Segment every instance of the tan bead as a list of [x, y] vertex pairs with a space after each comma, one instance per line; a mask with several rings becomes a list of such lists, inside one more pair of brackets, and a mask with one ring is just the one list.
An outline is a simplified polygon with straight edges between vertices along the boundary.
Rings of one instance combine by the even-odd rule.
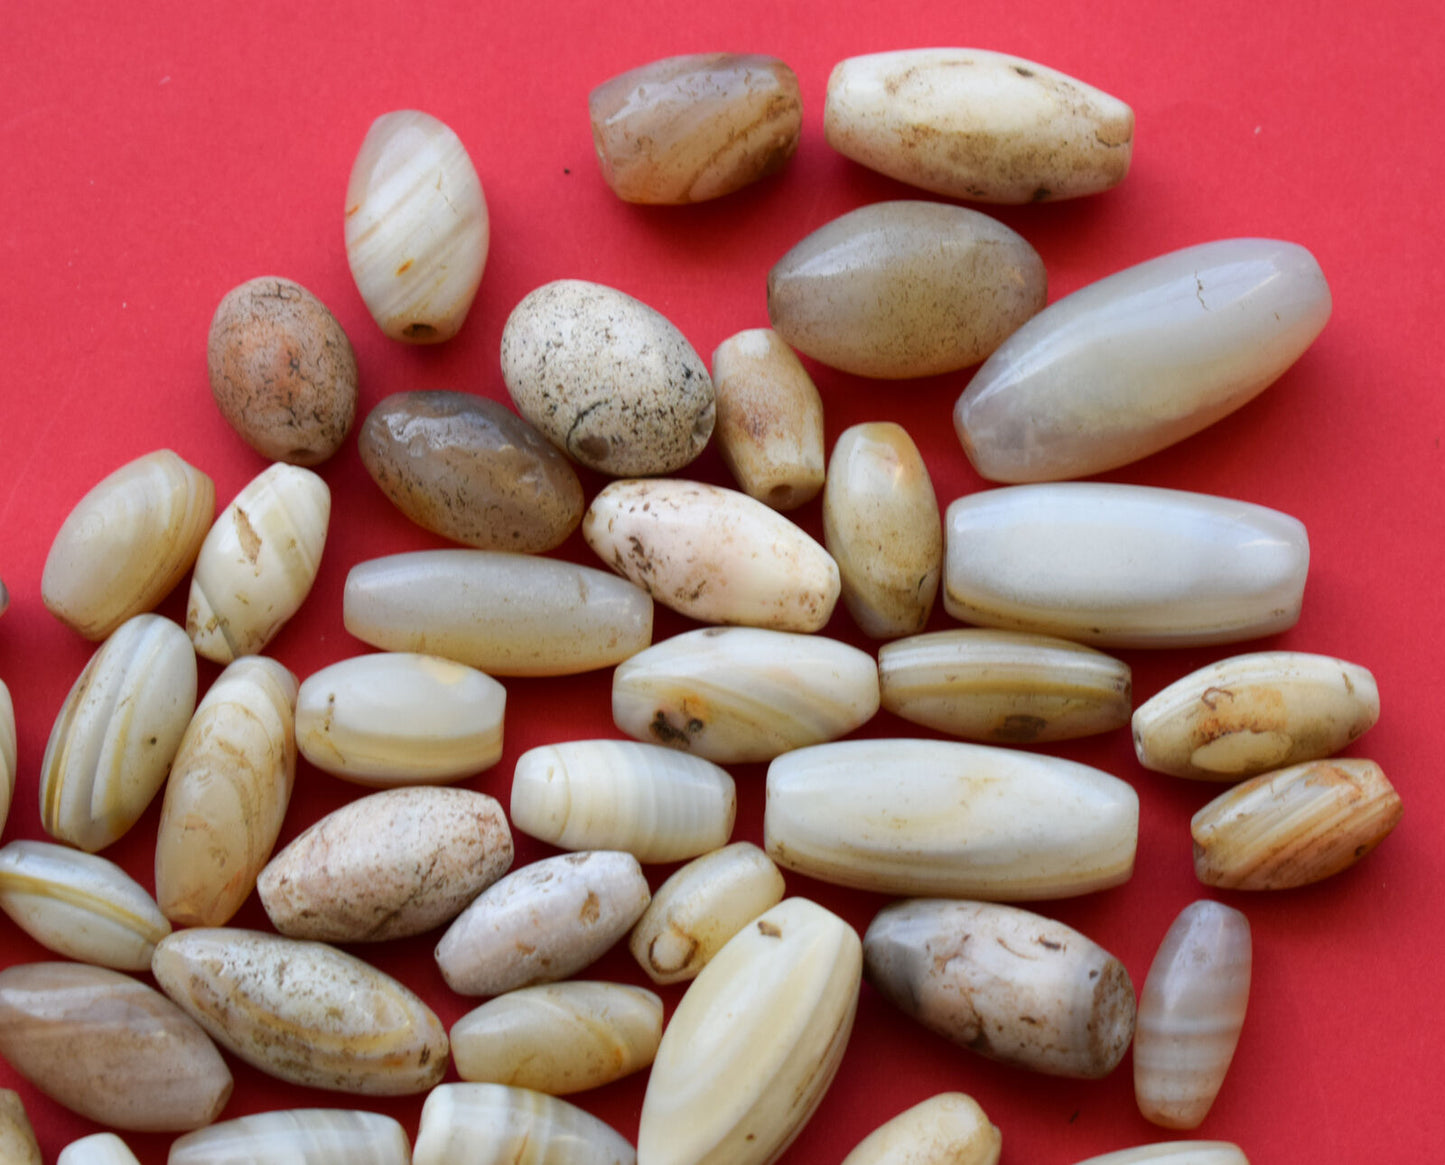
[[332, 1109], [297, 1109], [256, 1113], [198, 1130], [174, 1141], [166, 1165], [243, 1165], [410, 1165], [410, 1146], [404, 1129], [394, 1118], [370, 1112]]
[[13, 798], [17, 772], [17, 741], [13, 702], [7, 685], [0, 679], [0, 832], [4, 829]]
[[879, 1127], [855, 1147], [843, 1161], [841, 1165], [997, 1165], [1001, 1150], [1001, 1135], [975, 1100], [963, 1093], [951, 1092], [938, 1094], [910, 1108]]
[[23, 1103], [18, 1093], [10, 1089], [0, 1089], [0, 1160], [7, 1165], [42, 1165], [41, 1153]]
[[554, 1165], [636, 1165], [637, 1157], [630, 1143], [606, 1123], [567, 1101], [528, 1089], [485, 1083], [449, 1083], [432, 1090], [423, 1107], [411, 1165]]

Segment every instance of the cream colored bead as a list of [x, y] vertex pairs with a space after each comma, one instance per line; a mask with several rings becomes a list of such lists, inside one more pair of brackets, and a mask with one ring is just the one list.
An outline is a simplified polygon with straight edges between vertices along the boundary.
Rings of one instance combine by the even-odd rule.
[[412, 1160], [413, 1165], [594, 1165], [636, 1165], [637, 1155], [629, 1142], [604, 1122], [570, 1103], [536, 1091], [486, 1083], [461, 1083], [440, 1085], [430, 1093], [424, 1105]]
[[1090, 1158], [1076, 1165], [1249, 1165], [1248, 1160], [1238, 1146], [1227, 1142], [1209, 1141], [1175, 1141], [1140, 1146]]
[[403, 1128], [394, 1118], [369, 1112], [327, 1109], [297, 1109], [256, 1113], [198, 1130], [178, 1139], [172, 1145], [167, 1165], [240, 1165], [244, 1162], [271, 1165], [411, 1165], [410, 1146]]
[[19, 1094], [10, 1089], [0, 1089], [0, 1160], [7, 1165], [42, 1165], [42, 1159], [33, 1129]]
[[856, 1146], [843, 1161], [841, 1165], [997, 1165], [1001, 1150], [1001, 1135], [975, 1100], [963, 1093], [951, 1092], [936, 1095], [910, 1108], [882, 1125]]
[[4, 828], [13, 799], [17, 772], [17, 750], [16, 727], [12, 698], [5, 682], [0, 679], [0, 832]]
[[101, 1133], [82, 1138], [72, 1142], [63, 1149], [56, 1160], [56, 1165], [141, 1165], [125, 1142], [113, 1133]]

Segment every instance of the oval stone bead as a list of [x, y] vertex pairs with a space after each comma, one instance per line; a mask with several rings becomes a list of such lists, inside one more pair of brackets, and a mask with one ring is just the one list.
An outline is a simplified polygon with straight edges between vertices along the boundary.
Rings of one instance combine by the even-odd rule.
[[1057, 301], [1010, 336], [980, 369], [957, 402], [953, 423], [969, 459], [982, 477], [1001, 482], [1038, 482], [1083, 477], [1130, 463], [1194, 434], [1247, 403], [1277, 379], [1303, 354], [1326, 324], [1331, 311], [1331, 292], [1316, 260], [1304, 247], [1274, 239], [1227, 239], [1183, 249], [1121, 271]]
[[78, 963], [50, 962], [15, 965], [0, 971], [0, 1050], [8, 1064], [54, 1101], [88, 1119], [117, 1129], [156, 1132], [188, 1130], [210, 1123], [221, 1111], [233, 1090], [231, 1073], [203, 1030], [174, 1003], [154, 989], [118, 971]]
[[141, 816], [165, 780], [195, 706], [198, 668], [189, 640], [176, 624], [158, 615], [144, 614], [128, 620], [96, 651], [72, 687], [54, 723], [40, 767], [40, 823], [52, 837], [92, 853], [119, 839]]
[[623, 201], [647, 204], [688, 204], [726, 195], [780, 169], [795, 153], [801, 133], [802, 108], [797, 77], [786, 64], [775, 58], [756, 54], [714, 53], [668, 57], [621, 73], [593, 89], [587, 100], [594, 144], [606, 185]]
[[353, 956], [321, 943], [300, 941], [256, 931], [226, 928], [194, 928], [173, 933], [158, 945], [151, 970], [160, 987], [230, 1052], [263, 1072], [287, 1082], [329, 1090], [376, 1096], [407, 1095], [426, 1091], [440, 1081], [448, 1064], [448, 1040], [440, 1021], [424, 1002], [398, 981]]
[[1234, 781], [1273, 769], [1334, 755], [1360, 736], [1379, 719], [1379, 692], [1373, 675], [1362, 666], [1331, 657], [1297, 652], [1264, 652], [1231, 657], [1192, 672], [1154, 695], [1133, 713], [1134, 745], [1140, 764], [1151, 770], [1202, 780]]
[[19, 1094], [12, 1089], [0, 1089], [0, 1160], [9, 1165], [44, 1165], [34, 1131]]
[[1001, 1151], [1001, 1134], [975, 1100], [963, 1093], [952, 1092], [938, 1094], [910, 1108], [879, 1127], [850, 1152], [840, 1165], [997, 1165]]
[[141, 1165], [124, 1141], [112, 1133], [96, 1134], [73, 1141], [62, 1150], [56, 1159], [56, 1165]]
[[872, 204], [842, 215], [801, 240], [768, 273], [768, 311], [773, 328], [793, 347], [827, 365], [857, 375], [878, 378], [914, 378], [950, 372], [978, 363], [1046, 304], [1047, 280], [1041, 257], [1023, 237], [987, 215], [961, 207], [931, 202], [898, 201]]
[[1249, 1165], [1248, 1160], [1238, 1146], [1227, 1142], [1207, 1141], [1174, 1141], [1145, 1145], [1089, 1158], [1076, 1165]]
[[900, 181], [949, 197], [993, 203], [1018, 204], [1076, 197], [1107, 190], [1124, 179], [1131, 160], [1134, 114], [1126, 104], [1093, 87], [1048, 67], [1006, 54], [970, 48], [927, 48], [871, 54], [845, 59], [834, 68], [828, 82], [824, 119], [827, 142], [845, 156]]
[[351, 169], [345, 197], [345, 245], [348, 264], [362, 298], [380, 329], [391, 339], [420, 344], [441, 342], [458, 333], [479, 288], [489, 248], [489, 217], [481, 183], [464, 145], [449, 127], [426, 112], [403, 110], [383, 114], [370, 126]]
[[864, 938], [865, 977], [897, 1008], [944, 1037], [989, 1058], [1047, 1074], [1090, 1080], [1108, 1075], [1121, 1060], [1134, 1033], [1136, 1008], [1132, 984], [1123, 963], [1086, 937], [1063, 924], [1024, 910], [990, 903], [918, 899], [886, 905], [875, 917]]
[[410, 1145], [404, 1129], [394, 1118], [369, 1112], [331, 1109], [295, 1109], [255, 1113], [187, 1134], [173, 1142], [166, 1165], [212, 1165], [249, 1162], [294, 1165], [411, 1165]]
[[566, 850], [623, 850], [645, 863], [676, 862], [725, 846], [731, 834], [736, 813], [736, 790], [730, 774], [707, 760], [646, 743], [600, 739], [574, 741], [533, 748], [515, 762], [509, 814], [517, 830]]
[[920, 632], [931, 613], [942, 569], [943, 539], [938, 503], [926, 465], [908, 432], [891, 421], [854, 425], [840, 435], [829, 460], [823, 506], [824, 545], [839, 565], [844, 603], [861, 630], [872, 638], [890, 638]]
[[0, 831], [5, 826], [14, 795], [17, 772], [17, 741], [13, 702], [7, 685], [0, 679]]
[[301, 753], [313, 766], [366, 787], [456, 781], [491, 767], [502, 757], [505, 688], [483, 672], [437, 656], [400, 652], [356, 656], [321, 669], [302, 682], [296, 703], [296, 738]]
[[452, 659], [494, 676], [568, 675], [613, 666], [649, 645], [652, 636], [653, 600], [644, 590], [608, 572], [554, 559], [472, 550], [433, 550], [394, 555], [359, 563], [348, 573], [342, 602], [345, 630], [370, 645], [392, 651], [426, 652]]
[[870, 739], [820, 745], [783, 754], [769, 765], [764, 826], [765, 849], [781, 866], [835, 884], [882, 893], [1019, 901], [1075, 896], [1121, 884], [1133, 874], [1140, 804], [1132, 786], [1099, 770], [1060, 758], [986, 746], [934, 740]]
[[1298, 622], [1309, 563], [1309, 541], [1303, 523], [1278, 511], [1243, 501], [1137, 485], [1069, 482], [987, 490], [958, 499], [948, 507], [945, 519], [945, 609], [956, 619], [986, 626], [1038, 632], [1107, 647], [1174, 647], [1233, 642], [1282, 632]]
[[512, 310], [500, 340], [503, 378], [517, 410], [553, 443], [583, 465], [617, 477], [673, 473], [689, 463], [704, 449], [715, 423], [715, 392], [705, 364], [677, 327], [651, 307], [611, 287], [579, 280], [558, 280], [532, 291]]
[[881, 646], [878, 659], [881, 705], [906, 720], [956, 736], [992, 744], [1028, 744], [1049, 742], [1111, 731], [1130, 722], [1132, 671], [1124, 662], [1071, 641], [1028, 633], [972, 629], [960, 629], [913, 636]]
[[599, 1087], [650, 1066], [662, 1034], [663, 1008], [660, 997], [642, 988], [607, 982], [574, 980], [519, 989], [498, 997], [467, 1013], [451, 1028], [450, 1041], [458, 1075], [465, 1081], [502, 1084], [558, 1095]]
[[582, 520], [583, 539], [602, 560], [672, 610], [699, 621], [764, 627], [782, 631], [809, 632], [820, 630], [830, 618], [841, 588], [837, 564], [823, 547], [792, 522], [760, 502], [735, 491], [686, 479], [614, 481], [597, 495]]
[[276, 930], [287, 937], [342, 943], [379, 941], [418, 935], [451, 919], [512, 866], [513, 840], [502, 808], [494, 798], [471, 790], [421, 787], [385, 791], [350, 802], [310, 826], [269, 862], [256, 882], [263, 907]]
[[475, 548], [528, 553], [547, 551], [561, 544], [579, 524], [585, 503], [580, 482], [567, 460], [531, 426], [498, 402], [463, 392], [417, 391], [391, 394], [374, 407], [358, 433], [358, 450], [364, 465], [384, 494], [414, 523], [439, 535]]
[[423, 1108], [411, 1165], [518, 1165], [535, 1161], [538, 1165], [636, 1165], [637, 1156], [631, 1144], [611, 1127], [581, 1108], [552, 1096], [531, 1090], [487, 1083], [455, 1083], [438, 1086], [428, 1096]]
[[211, 478], [170, 450], [162, 449], [135, 459], [104, 478], [79, 501], [61, 525], [47, 555], [41, 581], [41, 598], [51, 613], [88, 639], [104, 639], [130, 617], [149, 611], [164, 599], [192, 566], [214, 517], [215, 489]]

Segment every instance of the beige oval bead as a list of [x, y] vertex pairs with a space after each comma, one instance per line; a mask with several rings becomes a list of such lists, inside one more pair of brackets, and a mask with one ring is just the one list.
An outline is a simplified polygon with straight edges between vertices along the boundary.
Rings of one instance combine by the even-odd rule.
[[663, 1001], [652, 991], [610, 982], [577, 980], [518, 989], [498, 997], [467, 1013], [451, 1028], [450, 1040], [457, 1073], [464, 1081], [503, 1084], [560, 1096], [601, 1086], [650, 1066], [663, 1031]]
[[781, 902], [734, 936], [691, 983], [664, 1031], [644, 1097], [638, 1135], [639, 1160], [646, 1165], [762, 1165], [778, 1158], [810, 1119], [838, 1069], [852, 1029], [861, 978], [861, 949], [857, 933], [840, 918], [805, 898], [791, 898]]
[[850, 1152], [840, 1165], [997, 1165], [1001, 1151], [1001, 1134], [975, 1100], [963, 1093], [951, 1092], [936, 1095], [904, 1111], [875, 1130]]
[[711, 627], [683, 633], [644, 650], [619, 666], [613, 676], [612, 715], [619, 729], [638, 740], [657, 743], [723, 764], [765, 761], [791, 749], [835, 739], [867, 722], [878, 711], [878, 672], [873, 657], [850, 645], [822, 636], [747, 627]]
[[1076, 1165], [1249, 1165], [1248, 1160], [1238, 1146], [1228, 1142], [1204, 1141], [1174, 1141], [1146, 1145], [1092, 1157]]
[[668, 57], [619, 74], [591, 90], [588, 103], [594, 144], [604, 179], [617, 196], [627, 202], [671, 205], [692, 203], [723, 196], [782, 168], [796, 150], [801, 133], [802, 109], [797, 76], [777, 58], [754, 54], [713, 53]]
[[42, 1158], [33, 1128], [18, 1093], [10, 1089], [0, 1089], [0, 1160], [7, 1165], [42, 1165]]
[[173, 1142], [166, 1165], [369, 1165], [411, 1165], [410, 1145], [404, 1129], [394, 1118], [369, 1112], [331, 1109], [294, 1109], [251, 1114], [187, 1134]]
[[1257, 776], [1231, 788], [1199, 810], [1191, 820], [1196, 877], [1206, 885], [1239, 890], [1278, 890], [1309, 884], [1349, 868], [1373, 850], [1397, 826], [1403, 811], [1400, 797], [1378, 765], [1365, 759], [1338, 758], [1309, 762]]
[[749, 625], [785, 631], [808, 632], [820, 630], [830, 618], [840, 590], [838, 566], [822, 546], [786, 518], [743, 493], [680, 478], [614, 481], [597, 495], [582, 520], [583, 539], [602, 560], [669, 608], [698, 621]]
[[432, 1091], [424, 1104], [411, 1165], [636, 1165], [637, 1157], [631, 1144], [611, 1127], [584, 1110], [558, 1098], [531, 1090], [486, 1083], [443, 1084]]
[[0, 832], [4, 828], [13, 799], [17, 774], [17, 739], [13, 703], [7, 684], [0, 678]]
[[342, 602], [345, 630], [367, 643], [386, 650], [426, 652], [452, 659], [494, 676], [570, 675], [615, 665], [651, 643], [654, 602], [644, 590], [607, 572], [558, 560], [474, 550], [433, 550], [394, 555], [359, 563], [348, 573]]
[[916, 446], [906, 430], [892, 421], [853, 425], [838, 437], [828, 467], [822, 510], [825, 546], [840, 568], [843, 601], [860, 629], [871, 638], [889, 638], [917, 633], [927, 623], [937, 592], [942, 569], [943, 541], [941, 516], [929, 473]]
[[349, 803], [313, 824], [270, 861], [256, 882], [262, 905], [276, 930], [289, 937], [343, 943], [380, 941], [417, 935], [451, 919], [511, 866], [514, 846], [501, 805], [491, 797], [471, 790], [421, 787], [383, 791]]
[[655, 984], [664, 985], [693, 979], [729, 940], [758, 916], [781, 902], [785, 889], [783, 876], [763, 851], [749, 842], [738, 842], [698, 858], [676, 871], [659, 888], [632, 931], [628, 945], [633, 956]]
[[969, 48], [926, 48], [857, 56], [838, 63], [828, 80], [824, 119], [828, 144], [852, 160], [899, 180], [948, 197], [994, 203], [1017, 204], [1077, 197], [1109, 189], [1124, 179], [1131, 160], [1134, 114], [1126, 104], [1093, 87], [1046, 66], [1001, 53]]
[[47, 555], [41, 581], [42, 600], [51, 613], [88, 639], [104, 639], [125, 621], [158, 605], [192, 566], [214, 517], [215, 491], [212, 479], [167, 448], [134, 459], [102, 480], [79, 501], [61, 525]]
[[814, 498], [825, 481], [823, 406], [820, 394], [798, 358], [775, 331], [763, 328], [742, 331], [719, 344], [711, 359], [716, 401], [715, 445], [742, 492], [781, 512], [793, 509]]
[[1047, 280], [1041, 257], [1023, 237], [983, 213], [942, 203], [900, 201], [871, 204], [843, 215], [805, 237], [776, 263], [768, 275], [768, 312], [773, 327], [790, 345], [825, 364], [856, 375], [891, 379], [929, 376], [961, 369], [979, 362], [1046, 304]]
[[352, 167], [345, 196], [345, 248], [351, 273], [373, 319], [388, 338], [418, 344], [446, 341], [460, 330], [482, 280], [490, 239], [488, 211], [480, 180], [463, 143], [449, 127], [426, 112], [403, 110], [381, 115], [369, 127]]
[[185, 625], [198, 655], [222, 664], [261, 651], [304, 602], [318, 573], [327, 534], [331, 503], [329, 487], [314, 471], [277, 462], [248, 483], [217, 519], [205, 539], [194, 567]]
[[160, 616], [145, 614], [133, 617], [115, 631], [93, 655], [71, 689], [53, 725], [40, 769], [40, 821], [50, 836], [92, 853], [117, 840], [137, 821], [162, 786], [196, 704], [197, 664], [189, 642], [176, 624]]
[[221, 926], [231, 918], [248, 897], [277, 840], [291, 796], [297, 761], [292, 711], [297, 693], [296, 677], [279, 662], [262, 657], [244, 657], [227, 666], [202, 699], [181, 743], [166, 790], [156, 842], [155, 877], [157, 900], [166, 917], [182, 926]]
[[435, 958], [449, 988], [461, 995], [495, 995], [522, 987], [567, 978], [596, 960], [632, 927], [647, 905], [651, 894], [636, 857], [617, 851], [587, 851], [544, 859], [513, 872], [484, 890], [447, 930], [436, 948]]
[[0, 849], [0, 907], [21, 929], [49, 949], [66, 957], [119, 970], [148, 971], [155, 944], [172, 929], [157, 904], [143, 887], [110, 860], [69, 847], [31, 840], [14, 840]]
[[401, 983], [359, 959], [327, 945], [242, 929], [198, 928], [176, 932], [158, 944], [151, 971], [160, 987], [230, 1052], [264, 1072], [284, 1081], [323, 1089], [378, 1096], [408, 1095], [425, 1091], [438, 1083], [448, 1067], [448, 1040], [440, 1020], [423, 1001]]
[[506, 693], [502, 685], [481, 671], [437, 656], [397, 652], [366, 655], [343, 660], [312, 674], [301, 685], [296, 704], [296, 735], [299, 752], [315, 767], [361, 785], [382, 787], [458, 780], [491, 767], [502, 757]]
[[1280, 651], [1235, 656], [1194, 671], [1157, 693], [1135, 711], [1132, 720], [1135, 750], [1141, 765], [1155, 771], [1202, 780], [1231, 781], [1337, 753], [1375, 724], [1380, 713], [1379, 692], [1373, 675], [1364, 667], [1328, 656]]
[[158, 991], [120, 972], [80, 963], [49, 962], [14, 965], [0, 972], [0, 1055], [18, 1072], [54, 1101], [89, 1119], [116, 1129], [155, 1132], [187, 1130], [210, 1123], [222, 1110], [232, 1091], [232, 1075], [201, 1027]]
[[1043, 743], [1111, 731], [1130, 722], [1132, 671], [1123, 661], [1067, 640], [1021, 632], [959, 629], [909, 637], [881, 646], [878, 659], [882, 707], [903, 719], [956, 736], [993, 744]]
[[56, 1158], [56, 1165], [140, 1165], [139, 1161], [122, 1139], [112, 1133], [101, 1133], [81, 1138], [68, 1144]]

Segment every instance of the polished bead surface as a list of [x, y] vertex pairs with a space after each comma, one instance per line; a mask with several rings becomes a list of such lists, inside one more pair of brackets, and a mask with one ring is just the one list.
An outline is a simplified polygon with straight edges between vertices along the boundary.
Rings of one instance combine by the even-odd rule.
[[424, 1105], [411, 1165], [636, 1165], [637, 1156], [631, 1144], [607, 1124], [577, 1106], [541, 1092], [497, 1084], [468, 1082], [443, 1084], [430, 1092]]
[[0, 678], [0, 831], [5, 827], [14, 794], [17, 774], [17, 740], [13, 701], [7, 685]]
[[12, 1089], [0, 1089], [0, 1160], [7, 1165], [42, 1165], [41, 1153], [31, 1124], [19, 1094]]
[[949, 1092], [936, 1095], [906, 1110], [882, 1125], [856, 1146], [843, 1160], [842, 1165], [997, 1165], [1001, 1150], [1001, 1134], [975, 1100], [963, 1093]]
[[1208, 1141], [1175, 1141], [1145, 1145], [1089, 1158], [1076, 1165], [1249, 1165], [1248, 1160], [1238, 1146], [1228, 1142]]
[[172, 1144], [167, 1165], [242, 1165], [248, 1163], [271, 1165], [411, 1165], [410, 1145], [403, 1128], [394, 1118], [369, 1112], [334, 1109], [293, 1109], [252, 1114], [189, 1133]]
[[138, 1160], [123, 1140], [113, 1133], [101, 1133], [81, 1138], [68, 1144], [56, 1158], [56, 1165], [141, 1165]]

